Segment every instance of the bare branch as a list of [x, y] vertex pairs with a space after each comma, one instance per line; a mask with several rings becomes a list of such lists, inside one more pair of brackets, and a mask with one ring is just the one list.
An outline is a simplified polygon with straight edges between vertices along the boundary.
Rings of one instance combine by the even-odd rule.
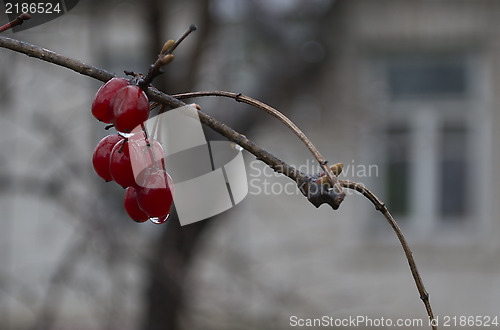
[[[425, 288], [413, 257], [412, 252], [399, 226], [390, 213], [386, 205], [369, 190], [362, 185], [361, 184], [346, 180], [339, 180], [339, 182], [342, 187], [355, 190], [359, 192], [373, 203], [376, 209], [382, 213], [392, 227], [398, 238], [407, 258], [412, 275], [421, 298], [424, 304], [430, 321], [434, 321], [434, 315], [429, 300], [429, 295]], [[436, 330], [438, 326], [432, 325], [432, 328]]]
[[[175, 97], [168, 95], [149, 86], [146, 92], [150, 100], [175, 108], [187, 105], [178, 98], [215, 95], [228, 97], [257, 107], [278, 118], [295, 132], [308, 147], [314, 155], [329, 178], [330, 182], [334, 188], [329, 189], [318, 177], [313, 177], [305, 174], [271, 154], [228, 126], [218, 121], [200, 110], [198, 112], [201, 122], [208, 126], [228, 139], [236, 143], [265, 163], [277, 172], [283, 174], [296, 181], [300, 189], [312, 204], [317, 207], [324, 203], [329, 203], [335, 210], [339, 205], [339, 190], [343, 197], [344, 193], [341, 188], [336, 192], [336, 185], [357, 191], [370, 200], [375, 206], [386, 218], [395, 232], [402, 246], [409, 264], [411, 272], [430, 320], [434, 319], [427, 292], [418, 271], [409, 246], [401, 230], [383, 202], [379, 200], [376, 196], [363, 186], [354, 182], [343, 180], [338, 180], [326, 161], [295, 124], [275, 109], [261, 102], [240, 94], [225, 92], [204, 92], [180, 94]], [[113, 73], [88, 65], [80, 61], [63, 56], [52, 51], [10, 38], [0, 37], [0, 47], [7, 48], [75, 71], [79, 73], [105, 82], [115, 76]], [[310, 188], [316, 188], [316, 192], [312, 193]], [[432, 325], [432, 329], [436, 330], [438, 326]]]
[[0, 37], [0, 47], [6, 48], [26, 55], [32, 57], [51, 63], [67, 68], [79, 73], [96, 79], [105, 82], [116, 76], [112, 73], [86, 64], [78, 60], [67, 57], [56, 53], [50, 50], [43, 48], [21, 41], [4, 37]]
[[276, 109], [262, 102], [242, 94], [224, 91], [201, 91], [199, 92], [193, 92], [171, 95], [175, 98], [179, 99], [209, 96], [216, 96], [232, 98], [239, 102], [242, 102], [251, 105], [264, 111], [278, 119], [295, 133], [299, 138], [307, 147], [316, 159], [326, 174], [332, 186], [336, 193], [335, 200], [336, 204], [340, 205], [346, 194], [342, 190], [341, 186], [338, 184], [336, 175], [332, 171], [326, 160], [305, 134], [300, 129], [300, 128], [287, 117]]

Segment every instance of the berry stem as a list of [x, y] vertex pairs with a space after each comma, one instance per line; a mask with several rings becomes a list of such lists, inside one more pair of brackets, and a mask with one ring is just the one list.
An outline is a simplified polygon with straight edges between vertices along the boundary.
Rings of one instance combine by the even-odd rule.
[[125, 145], [128, 140], [129, 139], [125, 138], [122, 143], [122, 146], [121, 144], [119, 151], [118, 149], [118, 153], [122, 153], [123, 150]]
[[149, 135], [147, 131], [147, 129], [144, 123], [142, 123], [141, 126], [142, 130], [144, 134], [147, 147], [149, 147], [150, 146]]

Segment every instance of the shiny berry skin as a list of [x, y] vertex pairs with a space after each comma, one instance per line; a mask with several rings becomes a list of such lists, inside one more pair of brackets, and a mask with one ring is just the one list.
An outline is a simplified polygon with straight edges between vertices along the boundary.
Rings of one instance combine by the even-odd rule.
[[115, 144], [111, 152], [109, 164], [109, 168], [111, 176], [115, 182], [116, 182], [124, 188], [136, 185], [131, 163], [128, 145], [128, 141], [125, 141], [124, 146], [122, 141]]
[[164, 153], [163, 148], [157, 140], [150, 138], [146, 141], [146, 140], [142, 131], [140, 133], [132, 135], [129, 139], [129, 144], [130, 156], [133, 168], [135, 173], [140, 173], [145, 169], [154, 167], [155, 168], [164, 170], [165, 168], [164, 160], [165, 156]]
[[147, 221], [150, 217], [140, 209], [137, 200], [137, 195], [135, 187], [128, 187], [126, 190], [124, 200], [124, 207], [126, 211], [130, 218], [137, 222], [141, 223]]
[[118, 142], [123, 140], [123, 138], [117, 134], [113, 134], [105, 137], [98, 143], [93, 153], [92, 160], [93, 166], [97, 174], [106, 181], [108, 182], [113, 180], [109, 169], [109, 165], [111, 152], [113, 148]]
[[96, 119], [100, 121], [108, 124], [113, 122], [114, 118], [113, 112], [110, 106], [110, 102], [113, 97], [117, 91], [126, 86], [130, 85], [129, 81], [123, 78], [115, 78], [117, 77], [111, 79], [101, 87], [97, 92], [92, 104], [92, 113]]
[[122, 88], [117, 91], [111, 100], [110, 107], [113, 112], [114, 120], [113, 122], [115, 127], [118, 131], [128, 133], [148, 119], [150, 107], [148, 99], [146, 95], [138, 86], [131, 85]]
[[166, 172], [167, 171], [151, 168], [144, 171], [138, 176], [137, 197], [138, 204], [142, 211], [143, 211], [151, 217], [165, 217], [170, 211], [173, 201], [173, 184], [172, 180]]

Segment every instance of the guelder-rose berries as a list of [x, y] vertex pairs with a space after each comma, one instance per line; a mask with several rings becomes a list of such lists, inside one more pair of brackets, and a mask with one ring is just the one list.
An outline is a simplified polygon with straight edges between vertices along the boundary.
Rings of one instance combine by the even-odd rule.
[[130, 157], [129, 146], [128, 148], [129, 142], [127, 141], [116, 143], [111, 152], [109, 166], [111, 176], [113, 180], [124, 188], [135, 186], [135, 180], [131, 162]]
[[150, 217], [140, 209], [137, 200], [137, 195], [135, 187], [128, 187], [126, 190], [124, 200], [124, 207], [126, 211], [130, 218], [137, 222], [141, 223], [147, 221]]
[[97, 174], [106, 181], [112, 181], [112, 178], [109, 167], [110, 159], [111, 152], [113, 148], [119, 141], [123, 141], [123, 139], [120, 135], [116, 134], [112, 134], [105, 137], [99, 142], [95, 149], [93, 153], [92, 160], [93, 166]]
[[154, 223], [159, 224], [163, 223], [168, 219], [173, 200], [173, 183], [171, 178], [165, 170], [164, 153], [162, 146], [158, 141], [148, 137], [140, 125], [149, 118], [150, 105], [146, 94], [137, 86], [122, 78], [113, 78], [99, 89], [92, 104], [92, 114], [100, 121], [113, 124], [120, 134], [112, 134], [102, 139], [95, 148], [92, 158], [93, 167], [98, 175], [107, 181], [114, 181], [126, 189], [123, 203], [125, 210], [131, 219], [137, 222], [144, 222], [149, 219]]
[[[172, 179], [165, 169], [163, 148], [157, 140], [138, 138], [134, 135], [128, 138], [124, 138], [117, 133], [103, 138], [96, 148], [93, 157], [93, 162], [96, 172], [107, 181], [114, 181], [126, 189], [124, 200], [124, 207], [130, 218], [137, 222], [144, 222], [149, 219], [156, 224], [164, 223], [168, 218], [173, 201], [174, 187]], [[132, 166], [136, 167], [136, 175]], [[137, 134], [143, 135], [143, 132]]]
[[145, 93], [138, 86], [132, 85], [128, 80], [116, 77], [111, 79], [100, 88], [96, 94], [92, 106], [92, 114], [99, 120], [105, 123], [113, 124], [118, 131], [128, 133], [148, 119], [150, 107], [149, 101]]
[[118, 131], [128, 133], [148, 119], [150, 106], [149, 101], [145, 93], [137, 86], [131, 85], [122, 88], [117, 91], [111, 100], [110, 107], [113, 112], [114, 120], [113, 122], [115, 127]]
[[102, 122], [109, 124], [114, 121], [114, 117], [112, 109], [110, 107], [110, 101], [115, 95], [117, 91], [126, 86], [130, 85], [129, 81], [123, 78], [115, 78], [117, 77], [111, 79], [100, 88], [97, 92], [92, 104], [92, 113], [96, 119]]
[[151, 217], [165, 217], [170, 211], [171, 206], [173, 202], [172, 180], [165, 170], [151, 168], [144, 171], [138, 176], [137, 196], [137, 200], [140, 208]]
[[144, 134], [135, 134], [129, 138], [129, 145], [130, 158], [133, 163], [137, 173], [147, 168], [156, 167], [161, 169], [165, 169], [165, 165], [164, 160], [165, 157], [163, 149], [158, 140], [152, 139], [145, 140]]

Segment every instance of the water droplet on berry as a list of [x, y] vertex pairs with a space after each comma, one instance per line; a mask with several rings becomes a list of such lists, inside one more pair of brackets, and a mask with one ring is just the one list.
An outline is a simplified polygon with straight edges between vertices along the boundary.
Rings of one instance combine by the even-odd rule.
[[162, 224], [167, 221], [167, 220], [169, 217], [169, 215], [168, 215], [164, 217], [156, 217], [150, 218], [150, 221], [155, 224]]

